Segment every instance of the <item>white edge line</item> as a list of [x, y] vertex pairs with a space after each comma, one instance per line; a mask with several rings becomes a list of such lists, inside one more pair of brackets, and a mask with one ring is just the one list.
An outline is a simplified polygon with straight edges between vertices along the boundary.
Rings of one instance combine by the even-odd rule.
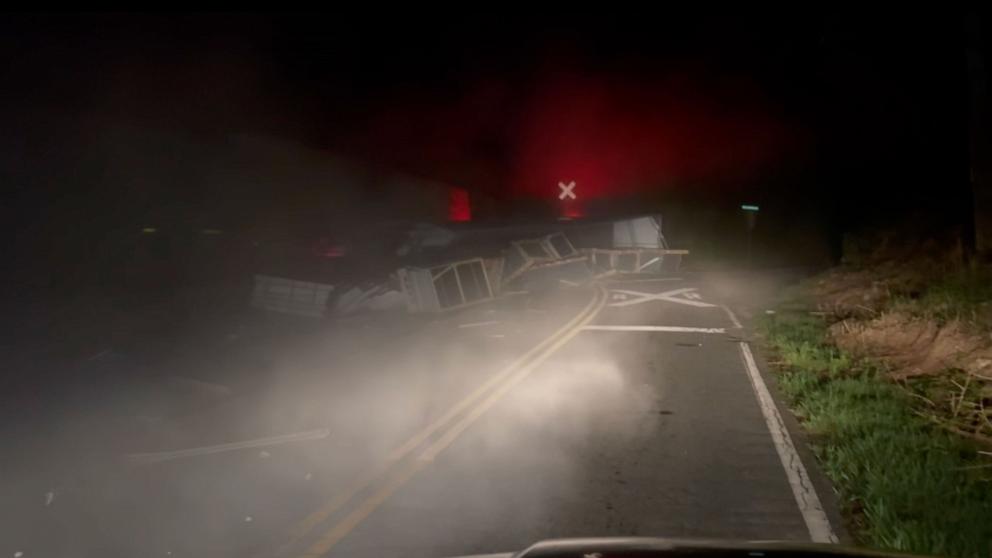
[[672, 326], [658, 326], [614, 325], [590, 325], [582, 328], [583, 330], [592, 331], [635, 331], [660, 332], [708, 333], [719, 334], [725, 333], [725, 328], [705, 328]]
[[[838, 541], [820, 500], [792, 440], [783, 420], [759, 371], [750, 348], [746, 342], [739, 342], [740, 351], [754, 391], [799, 508], [813, 543], [837, 543]], [[733, 313], [727, 308], [728, 314], [733, 317]]]
[[724, 305], [722, 307], [728, 316], [732, 323], [735, 328], [742, 329], [743, 327], [734, 313], [730, 309], [728, 306]]

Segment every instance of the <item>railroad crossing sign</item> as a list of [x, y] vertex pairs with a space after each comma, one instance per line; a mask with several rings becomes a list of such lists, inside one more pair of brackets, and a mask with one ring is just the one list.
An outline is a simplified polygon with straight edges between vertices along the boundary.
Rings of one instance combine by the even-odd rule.
[[655, 300], [675, 303], [698, 307], [714, 307], [714, 304], [707, 303], [700, 300], [700, 295], [696, 292], [696, 288], [691, 287], [671, 290], [659, 293], [646, 293], [634, 291], [616, 289], [611, 291], [614, 299], [621, 299], [620, 301], [612, 303], [608, 306], [617, 307], [630, 306]]
[[574, 200], [578, 198], [574, 192], [574, 190], [576, 185], [575, 181], [572, 181], [567, 184], [559, 181], [558, 186], [561, 190], [559, 194], [559, 200], [564, 200], [567, 198]]

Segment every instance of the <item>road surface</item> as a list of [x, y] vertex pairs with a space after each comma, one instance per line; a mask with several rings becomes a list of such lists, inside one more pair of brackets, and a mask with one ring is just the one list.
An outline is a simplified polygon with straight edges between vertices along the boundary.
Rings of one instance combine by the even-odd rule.
[[[543, 295], [515, 294], [489, 305], [391, 328], [360, 320], [310, 336], [283, 354], [267, 382], [163, 426], [154, 435], [96, 452], [76, 451], [57, 465], [4, 480], [9, 505], [0, 528], [6, 555], [149, 556], [449, 556], [517, 550], [542, 539], [587, 536], [653, 536], [826, 541], [833, 536], [831, 503], [815, 490], [813, 463], [802, 457], [767, 391], [730, 296], [693, 276], [625, 278]], [[78, 447], [99, 436], [90, 430]]]

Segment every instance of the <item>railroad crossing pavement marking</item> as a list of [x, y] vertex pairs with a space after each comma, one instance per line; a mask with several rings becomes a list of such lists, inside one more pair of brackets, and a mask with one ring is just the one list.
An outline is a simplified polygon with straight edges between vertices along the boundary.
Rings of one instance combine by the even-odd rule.
[[[761, 375], [747, 342], [741, 341], [738, 346], [755, 395], [763, 415], [798, 506], [813, 543], [837, 543], [838, 539], [831, 526], [825, 511], [775, 403]], [[740, 323], [729, 308], [724, 307], [733, 323]]]
[[[631, 296], [635, 298], [612, 303], [608, 306], [615, 307], [629, 306], [657, 300], [699, 307], [713, 307], [717, 305], [699, 301], [699, 295], [695, 292], [697, 289], [693, 287], [675, 289], [659, 293], [648, 293], [619, 289], [611, 289], [611, 293]], [[675, 298], [680, 295], [687, 297], [694, 296], [696, 300], [689, 298]]]
[[[396, 467], [408, 455], [488, 393], [499, 391], [502, 386], [516, 383], [573, 337], [599, 313], [606, 301], [606, 291], [600, 288], [585, 307], [574, 317], [562, 327], [484, 383], [456, 404], [441, 417], [413, 436], [390, 454], [386, 461], [375, 468], [371, 469], [357, 479], [343, 492], [338, 494], [293, 527], [289, 532], [290, 540], [277, 549], [275, 555], [280, 556], [286, 554], [314, 529], [383, 477], [388, 476], [388, 482], [344, 519], [336, 524], [305, 552], [302, 556], [314, 556], [313, 551], [319, 551], [317, 555], [325, 553], [418, 471], [430, 461], [423, 459], [416, 459], [412, 470], [404, 468], [397, 475]], [[459, 432], [465, 428], [459, 428], [463, 421], [454, 426]], [[481, 405], [487, 405], [488, 398]], [[445, 448], [439, 447], [437, 453]]]

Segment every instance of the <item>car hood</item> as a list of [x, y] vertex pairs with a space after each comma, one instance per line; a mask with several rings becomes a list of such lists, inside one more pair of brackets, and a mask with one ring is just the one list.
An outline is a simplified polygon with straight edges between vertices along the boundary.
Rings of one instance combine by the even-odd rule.
[[655, 557], [672, 558], [781, 558], [788, 557], [821, 558], [860, 557], [872, 558], [909, 557], [909, 554], [885, 552], [839, 545], [789, 542], [781, 541], [736, 541], [712, 539], [688, 539], [624, 537], [620, 538], [584, 538], [548, 540], [537, 543], [521, 551], [465, 556], [460, 558], [608, 558], [614, 557], [633, 558], [651, 558]]

